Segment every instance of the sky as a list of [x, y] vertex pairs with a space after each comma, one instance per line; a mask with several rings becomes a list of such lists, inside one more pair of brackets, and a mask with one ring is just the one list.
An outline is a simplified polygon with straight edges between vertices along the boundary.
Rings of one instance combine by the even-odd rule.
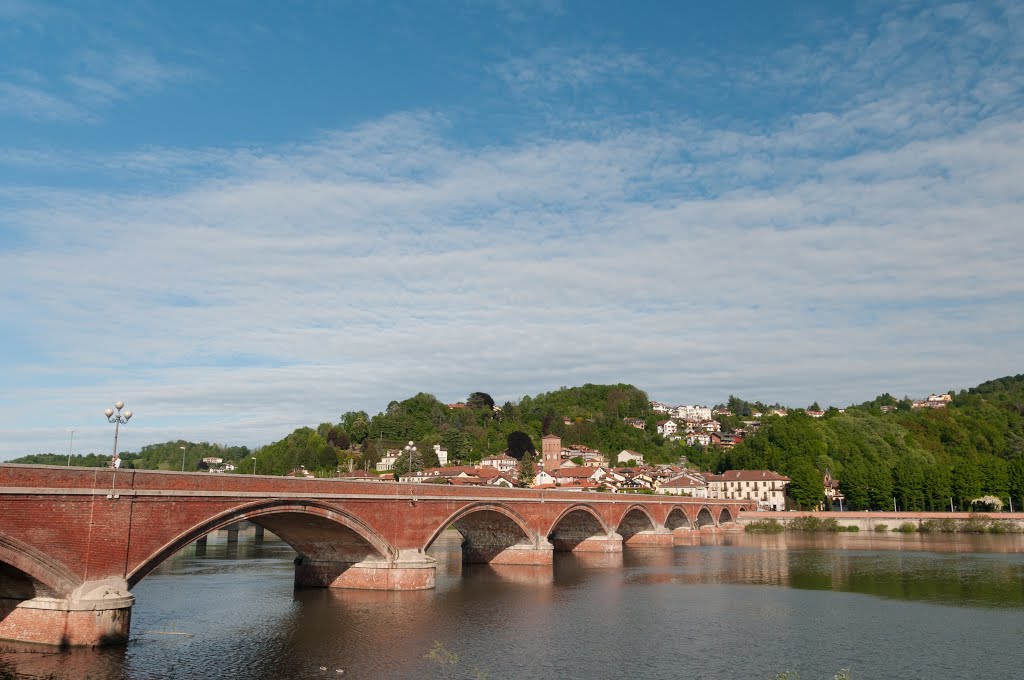
[[46, 451], [75, 453], [110, 450], [113, 432], [102, 411], [120, 399], [136, 414], [120, 435], [121, 451], [175, 439], [259, 446], [357, 409], [375, 413], [422, 390], [450, 403], [479, 390], [502, 402], [582, 383], [632, 383], [662, 402], [714, 404], [735, 396], [796, 406], [858, 403], [884, 392], [918, 397], [1024, 371], [1024, 5], [1018, 2], [729, 2], [514, 0], [121, 3], [0, 0], [0, 460]]

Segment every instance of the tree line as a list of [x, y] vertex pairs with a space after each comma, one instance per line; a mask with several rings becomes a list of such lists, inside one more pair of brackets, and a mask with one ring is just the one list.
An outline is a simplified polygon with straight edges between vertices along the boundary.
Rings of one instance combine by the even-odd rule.
[[[219, 457], [237, 466], [236, 473], [285, 474], [301, 466], [314, 473], [329, 477], [340, 468], [372, 470], [389, 449], [402, 449], [412, 440], [417, 450], [411, 462], [412, 470], [436, 465], [435, 443], [448, 450], [450, 463], [470, 464], [505, 450], [530, 464], [544, 434], [559, 434], [564, 445], [582, 444], [614, 457], [620, 450], [636, 450], [652, 463], [685, 462], [711, 473], [732, 469], [771, 469], [791, 477], [790, 496], [797, 507], [814, 508], [824, 500], [822, 479], [826, 471], [839, 480], [847, 508], [885, 510], [896, 506], [902, 510], [966, 509], [979, 496], [992, 495], [1017, 508], [1024, 506], [1024, 374], [986, 382], [955, 394], [945, 409], [912, 409], [910, 400], [884, 395], [844, 410], [828, 409], [822, 418], [810, 418], [803, 409], [789, 409], [788, 416], [766, 415], [780, 404], [768, 405], [731, 396], [726, 404], [735, 415], [717, 417], [725, 431], [747, 430], [745, 439], [731, 449], [692, 447], [658, 436], [655, 424], [665, 416], [653, 413], [646, 392], [628, 384], [572, 386], [498, 405], [486, 392], [474, 392], [455, 409], [424, 392], [391, 404], [373, 417], [363, 410], [342, 413], [337, 422], [298, 429], [278, 441], [256, 449], [177, 441], [155, 444], [121, 456], [127, 468], [180, 470], [184, 445], [185, 470], [202, 469], [202, 458]], [[37, 454], [13, 462], [66, 464], [66, 454]], [[108, 457], [94, 454], [73, 458], [76, 465], [105, 465]], [[411, 467], [405, 455], [395, 464], [399, 473]], [[762, 414], [757, 430], [747, 424], [755, 411]], [[643, 430], [626, 423], [624, 418], [644, 420]]]

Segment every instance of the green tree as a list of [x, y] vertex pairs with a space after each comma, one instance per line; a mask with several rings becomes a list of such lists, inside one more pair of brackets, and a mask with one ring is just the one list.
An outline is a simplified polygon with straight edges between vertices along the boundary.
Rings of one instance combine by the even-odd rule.
[[393, 468], [393, 472], [395, 479], [399, 479], [399, 477], [407, 474], [410, 470], [414, 472], [425, 470], [423, 455], [418, 449], [411, 455], [405, 452], [396, 460]]
[[823, 502], [824, 494], [823, 475], [816, 469], [811, 461], [805, 458], [799, 458], [791, 462], [789, 474], [791, 481], [789, 487], [790, 496], [800, 509], [815, 509]]
[[484, 409], [493, 410], [495, 403], [492, 397], [488, 394], [484, 392], [472, 392], [466, 400], [467, 407], [475, 409]]
[[529, 486], [533, 484], [536, 475], [534, 454], [527, 452], [520, 461], [519, 468], [519, 483], [523, 486]]

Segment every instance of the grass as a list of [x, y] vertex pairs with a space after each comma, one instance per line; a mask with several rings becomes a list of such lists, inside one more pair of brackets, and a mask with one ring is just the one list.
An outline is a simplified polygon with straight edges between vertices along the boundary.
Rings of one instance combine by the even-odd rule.
[[750, 533], [759, 533], [770, 534], [781, 533], [785, 530], [785, 526], [774, 519], [754, 520], [744, 526], [744, 531]]

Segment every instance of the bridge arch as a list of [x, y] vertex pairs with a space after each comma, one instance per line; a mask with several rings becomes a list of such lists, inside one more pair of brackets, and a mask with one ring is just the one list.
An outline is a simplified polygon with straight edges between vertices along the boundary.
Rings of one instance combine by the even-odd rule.
[[617, 533], [621, 535], [624, 541], [636, 534], [645, 531], [655, 531], [657, 524], [648, 511], [643, 507], [639, 505], [633, 505], [626, 509], [623, 513], [618, 524]]
[[571, 551], [588, 538], [611, 535], [612, 531], [601, 516], [591, 507], [581, 503], [566, 508], [553, 523], [548, 533], [548, 537], [555, 549], [559, 551]]
[[489, 563], [500, 559], [502, 553], [517, 546], [534, 546], [536, 539], [536, 532], [522, 516], [514, 510], [500, 503], [484, 502], [477, 502], [466, 505], [445, 519], [425, 543], [422, 550], [427, 550], [448, 527], [454, 527], [462, 537], [462, 556], [464, 562]]
[[0, 598], [9, 597], [4, 592], [3, 583], [9, 583], [12, 591], [9, 595], [24, 594], [28, 597], [16, 597], [13, 599], [30, 599], [37, 596], [68, 596], [82, 581], [63, 564], [38, 550], [16, 539], [0, 534]]
[[707, 505], [700, 507], [694, 523], [695, 528], [699, 529], [705, 526], [715, 526], [715, 519]]
[[214, 516], [180, 534], [147, 558], [127, 575], [128, 585], [132, 587], [164, 561], [194, 541], [218, 529], [246, 520], [265, 527], [291, 546], [304, 559], [320, 562], [337, 562], [354, 563], [368, 561], [386, 562], [394, 559], [398, 553], [373, 528], [357, 517], [341, 509], [311, 501], [271, 500], [246, 504]]
[[720, 511], [718, 519], [718, 523], [719, 525], [727, 523], [734, 523], [735, 520], [733, 516], [732, 512], [729, 507], [723, 506]]
[[667, 515], [665, 523], [665, 527], [670, 530], [681, 528], [693, 528], [691, 521], [682, 506], [674, 506]]

